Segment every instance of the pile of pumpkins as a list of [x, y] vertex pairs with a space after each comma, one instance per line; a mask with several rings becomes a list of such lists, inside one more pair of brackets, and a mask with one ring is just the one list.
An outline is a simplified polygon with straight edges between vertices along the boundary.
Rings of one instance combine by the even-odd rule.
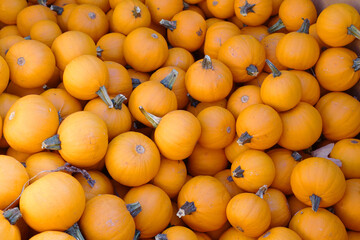
[[252, 239], [321, 240], [360, 240], [360, 102], [351, 94], [360, 78], [360, 59], [348, 45], [360, 39], [360, 14], [353, 6], [343, 3], [334, 3], [318, 13], [312, 0], [184, 0], [28, 0], [0, 0], [0, 153], [0, 239], [105, 240], [153, 239], [160, 240], [248, 240]]

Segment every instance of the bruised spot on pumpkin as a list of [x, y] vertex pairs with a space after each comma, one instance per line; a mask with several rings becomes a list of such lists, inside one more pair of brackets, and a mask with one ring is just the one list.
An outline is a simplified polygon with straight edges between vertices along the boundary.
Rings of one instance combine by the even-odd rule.
[[15, 112], [11, 112], [10, 117], [9, 115], [9, 120], [12, 120], [15, 116]]
[[200, 27], [199, 30], [195, 33], [199, 36], [201, 36], [203, 33], [202, 29]]
[[244, 232], [244, 231], [240, 226], [236, 226], [236, 230], [237, 229], [242, 232]]
[[90, 18], [91, 19], [95, 19], [96, 18], [96, 14], [93, 12], [89, 12], [88, 15]]
[[228, 132], [226, 133], [230, 133], [231, 131], [231, 127], [227, 127], [226, 131]]
[[19, 57], [21, 58], [18, 58], [17, 63], [19, 66], [23, 66], [25, 63], [25, 59], [23, 57]]
[[216, 6], [218, 3], [218, 1], [214, 1], [212, 2], [213, 6]]
[[270, 231], [266, 233], [263, 235], [263, 238], [269, 237], [268, 236], [272, 233]]
[[351, 140], [351, 143], [356, 144], [359, 142], [355, 140]]

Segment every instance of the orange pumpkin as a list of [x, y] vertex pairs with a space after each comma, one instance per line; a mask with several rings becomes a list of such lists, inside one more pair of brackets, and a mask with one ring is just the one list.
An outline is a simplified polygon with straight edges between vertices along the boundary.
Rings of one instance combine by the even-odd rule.
[[237, 142], [239, 138], [236, 134], [235, 137], [231, 143], [227, 146], [225, 148], [225, 153], [226, 157], [231, 164], [236, 158], [239, 155], [243, 152], [249, 149], [250, 148], [246, 145], [239, 145]]
[[0, 39], [0, 54], [4, 59], [6, 55], [11, 46], [21, 41], [26, 40], [22, 37], [17, 35], [11, 35]]
[[262, 239], [271, 240], [301, 240], [300, 236], [294, 231], [288, 228], [284, 227], [274, 227], [268, 230], [268, 231], [258, 238], [258, 240]]
[[177, 216], [176, 214], [178, 210], [178, 207], [176, 202], [172, 201], [171, 204], [172, 202], [172, 209], [173, 209], [172, 213], [172, 217], [170, 221], [169, 225], [174, 226], [185, 226], [185, 224], [182, 219]]
[[315, 23], [313, 24], [311, 24], [309, 30], [309, 34], [313, 36], [317, 41], [319, 45], [321, 50], [325, 49], [323, 48], [328, 48], [329, 46], [324, 43], [320, 38], [317, 32], [317, 24]]
[[249, 237], [245, 235], [240, 231], [233, 227], [230, 228], [226, 230], [226, 231], [222, 233], [219, 239], [220, 240], [230, 240], [234, 239], [241, 240], [254, 240], [257, 238]]
[[18, 30], [16, 25], [9, 25], [2, 27], [0, 30], [0, 39], [5, 37], [7, 36], [16, 35], [21, 37], [21, 36]]
[[131, 79], [129, 73], [124, 66], [116, 62], [110, 61], [106, 61], [104, 62], [108, 70], [109, 76], [109, 81], [107, 89], [108, 94], [111, 95], [116, 95], [121, 94], [125, 96], [127, 98], [129, 98], [133, 88], [133, 84]]
[[269, 35], [268, 29], [267, 27], [263, 25], [258, 25], [260, 26], [251, 27], [253, 26], [248, 26], [244, 27], [241, 29], [241, 33], [246, 35], [250, 35], [254, 37], [259, 41], [261, 42], [265, 37]]
[[2, 237], [8, 239], [17, 240], [21, 240], [21, 234], [19, 229], [17, 225], [15, 225], [16, 223], [21, 217], [22, 216], [18, 208], [17, 207], [15, 208], [4, 211], [0, 211], [0, 232]]
[[267, 19], [271, 16], [272, 10], [272, 1], [270, 0], [235, 0], [234, 3], [234, 7], [236, 16], [245, 24], [249, 26], [257, 26], [262, 24], [266, 22]]
[[299, 200], [297, 199], [295, 195], [291, 195], [287, 197], [288, 202], [290, 211], [291, 213], [292, 218], [298, 211], [308, 207], [308, 206]]
[[22, 97], [33, 94], [35, 95], [39, 95], [46, 90], [44, 88], [43, 86], [35, 88], [24, 88], [17, 85], [14, 82], [10, 81], [8, 86], [5, 91], [7, 93], [12, 94], [17, 96]]
[[[276, 56], [276, 48], [279, 42], [285, 35], [284, 33], [274, 33], [264, 37], [261, 41], [261, 44], [264, 46], [266, 54], [266, 58], [272, 63], [273, 63], [278, 70], [286, 70], [287, 68], [279, 62]], [[272, 73], [272, 72], [271, 68], [267, 65], [265, 65], [264, 70], [265, 72]]]
[[1, 1], [0, 4], [0, 21], [8, 25], [12, 24], [16, 24], [16, 21], [18, 13], [26, 7], [27, 7], [27, 1], [23, 0], [16, 0], [14, 1]]
[[179, 240], [183, 239], [192, 240], [199, 240], [195, 233], [191, 230], [188, 228], [181, 226], [172, 226], [163, 231], [161, 234], [157, 234], [155, 237], [156, 240]]
[[348, 236], [348, 240], [359, 240], [360, 238], [360, 232], [351, 231], [347, 231]]
[[261, 87], [262, 84], [265, 79], [269, 74], [265, 72], [261, 72], [257, 77], [245, 83], [245, 85], [254, 85], [260, 87]]
[[226, 207], [231, 197], [227, 190], [219, 180], [211, 176], [196, 176], [189, 180], [181, 189], [178, 196], [178, 205], [180, 209], [177, 213], [178, 217], [182, 218], [185, 223], [193, 230], [203, 232], [216, 230], [223, 226], [227, 220], [226, 217]]
[[285, 194], [280, 191], [280, 190], [273, 188], [269, 188], [265, 193], [263, 198], [268, 204], [270, 208], [271, 216], [271, 221], [270, 226], [271, 228], [278, 227], [283, 227], [287, 226], [291, 218], [291, 214]]
[[295, 70], [290, 70], [290, 72], [294, 73], [298, 78], [300, 80], [301, 86], [301, 97], [300, 101], [310, 103], [308, 104], [314, 105], [316, 104], [320, 97], [320, 88], [319, 83], [315, 77], [311, 74], [307, 72], [303, 71]]
[[10, 71], [9, 67], [7, 63], [4, 58], [0, 56], [0, 94], [5, 90], [7, 86], [9, 81]]
[[232, 175], [230, 169], [225, 169], [221, 171], [220, 171], [213, 176], [218, 179], [227, 189], [230, 194], [231, 197], [233, 197], [238, 194], [241, 193], [245, 192], [237, 186], [234, 181], [232, 177]]
[[103, 12], [104, 10], [105, 14], [110, 8], [109, 0], [77, 0], [75, 1], [79, 4], [89, 4], [97, 6], [102, 9]]
[[195, 116], [197, 116], [200, 112], [206, 108], [213, 106], [217, 106], [221, 107], [226, 108], [227, 103], [227, 99], [222, 99], [218, 101], [212, 102], [201, 102], [188, 95], [189, 100], [189, 104], [187, 105], [186, 110], [191, 113]]
[[98, 40], [96, 45], [97, 47], [97, 56], [104, 61], [113, 61], [118, 63], [122, 65], [122, 66], [126, 66], [126, 62], [125, 60], [123, 47], [125, 39], [126, 36], [120, 33], [117, 33], [113, 32], [104, 35]]
[[[207, 4], [203, 3], [203, 5], [206, 5], [206, 10], [208, 10], [211, 15], [219, 19], [225, 19], [234, 16], [234, 0], [219, 1], [207, 0], [206, 3]], [[200, 4], [201, 3], [197, 4], [200, 5]]]
[[68, 31], [68, 27], [67, 24], [70, 16], [72, 12], [78, 5], [75, 0], [73, 3], [69, 3], [63, 6], [63, 11], [61, 15], [57, 15], [57, 22], [61, 30], [64, 32]]
[[33, 155], [29, 153], [25, 153], [17, 151], [10, 147], [9, 147], [6, 152], [6, 155], [9, 156], [10, 156], [14, 158], [24, 165], [26, 161], [27, 158], [31, 155]]
[[178, 47], [174, 47], [168, 50], [168, 57], [163, 65], [163, 67], [170, 66], [175, 66], [180, 68], [184, 70], [185, 71], [187, 71], [191, 64], [192, 65], [194, 62], [194, 58], [191, 53], [187, 50], [183, 48]]
[[56, 37], [57, 37], [62, 34], [62, 32], [58, 24], [50, 20], [42, 20], [38, 22], [37, 22], [31, 27], [30, 32], [30, 38], [34, 40], [37, 40], [45, 44], [49, 47], [51, 48], [52, 44]]
[[41, 233], [39, 233], [30, 238], [32, 240], [43, 240], [47, 239], [60, 240], [75, 240], [77, 239], [66, 233], [58, 231], [45, 231]]
[[174, 0], [170, 1], [166, 0], [158, 1], [160, 0], [145, 0], [145, 4], [148, 8], [151, 15], [151, 20], [158, 25], [161, 20], [161, 19], [170, 20], [176, 14], [183, 10], [184, 6], [182, 1], [180, 0]]

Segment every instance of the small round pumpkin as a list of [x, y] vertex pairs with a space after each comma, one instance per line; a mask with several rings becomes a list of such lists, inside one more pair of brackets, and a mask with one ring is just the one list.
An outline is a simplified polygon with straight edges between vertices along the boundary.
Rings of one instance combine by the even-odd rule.
[[182, 1], [180, 0], [170, 0], [172, 1], [166, 0], [145, 0], [145, 4], [148, 8], [151, 15], [151, 20], [158, 25], [161, 20], [162, 19], [171, 20], [172, 17], [176, 14], [183, 10], [184, 6]]
[[27, 1], [25, 0], [16, 0], [14, 1], [1, 1], [0, 4], [0, 21], [8, 25], [15, 24], [16, 24], [16, 21], [18, 13], [26, 7], [27, 7]]
[[64, 232], [56, 231], [45, 231], [41, 233], [39, 233], [30, 238], [29, 240], [44, 240], [48, 239], [57, 240], [77, 240], [74, 237]]
[[56, 37], [57, 37], [62, 34], [62, 32], [58, 24], [50, 20], [41, 20], [33, 25], [30, 30], [30, 38], [34, 40], [37, 40], [45, 44], [49, 47], [51, 48], [52, 44]]
[[7, 86], [9, 81], [10, 71], [9, 67], [7, 63], [4, 58], [0, 56], [0, 94], [5, 90]]
[[185, 71], [187, 71], [191, 64], [192, 65], [194, 62], [194, 58], [191, 53], [187, 50], [183, 48], [178, 47], [174, 47], [168, 50], [168, 57], [163, 65], [163, 67], [168, 66], [175, 66], [180, 68], [184, 70]]
[[286, 227], [288, 224], [291, 218], [291, 214], [285, 194], [280, 191], [280, 190], [273, 188], [269, 188], [265, 193], [263, 197], [263, 198], [268, 204], [270, 209], [271, 215], [271, 219], [270, 228], [279, 227]]
[[15, 240], [21, 240], [21, 234], [19, 228], [16, 224], [16, 223], [21, 217], [22, 216], [19, 209], [17, 207], [4, 211], [0, 210], [0, 233], [3, 238]]
[[301, 97], [300, 101], [310, 103], [308, 104], [314, 105], [316, 104], [320, 97], [320, 88], [318, 80], [311, 74], [305, 71], [295, 70], [290, 70], [290, 72], [294, 73], [298, 78], [300, 80], [301, 86]]
[[231, 197], [233, 197], [238, 194], [244, 192], [243, 190], [236, 185], [232, 177], [231, 170], [229, 169], [225, 169], [221, 171], [220, 171], [213, 176], [218, 179], [227, 189], [230, 194]]
[[180, 240], [184, 239], [191, 240], [198, 240], [198, 238], [194, 232], [188, 228], [181, 226], [172, 226], [163, 231], [161, 234], [157, 234], [155, 237], [156, 240]]
[[235, 0], [234, 3], [234, 7], [236, 16], [245, 24], [249, 26], [257, 26], [262, 24], [266, 22], [271, 15], [272, 11], [272, 1], [270, 0], [248, 0], [250, 1], [244, 0]]
[[239, 145], [237, 141], [238, 141], [239, 138], [236, 134], [235, 137], [231, 143], [227, 146], [225, 148], [225, 153], [226, 157], [231, 164], [236, 158], [239, 155], [243, 152], [249, 149], [249, 147], [245, 145]]
[[284, 227], [274, 227], [268, 230], [268, 231], [258, 238], [258, 240], [266, 239], [267, 240], [301, 240], [300, 236], [294, 231], [288, 228]]
[[[285, 70], [288, 68], [286, 67], [280, 63], [276, 56], [276, 48], [279, 42], [285, 35], [284, 33], [274, 33], [264, 37], [261, 41], [261, 43], [264, 47], [266, 52], [266, 57], [269, 61], [273, 63], [278, 70]], [[272, 72], [271, 68], [267, 65], [265, 65], [264, 70], [265, 72], [272, 73]]]
[[245, 235], [240, 231], [233, 227], [228, 228], [226, 231], [222, 233], [219, 239], [220, 240], [230, 240], [234, 239], [241, 240], [254, 240], [257, 238], [249, 237]]
[[120, 33], [117, 33], [113, 32], [104, 35], [98, 40], [96, 45], [97, 47], [97, 56], [101, 58], [104, 61], [113, 61], [118, 63], [124, 66], [126, 66], [126, 62], [124, 57], [124, 53], [123, 46], [126, 36]]

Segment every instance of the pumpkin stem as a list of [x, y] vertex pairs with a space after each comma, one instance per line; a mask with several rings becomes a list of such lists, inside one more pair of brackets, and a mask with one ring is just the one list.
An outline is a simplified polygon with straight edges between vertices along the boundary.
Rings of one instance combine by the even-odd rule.
[[211, 69], [213, 70], [212, 60], [211, 60], [210, 56], [206, 55], [205, 55], [203, 60], [202, 63], [202, 69], [209, 70], [207, 69]]
[[105, 86], [101, 86], [99, 90], [95, 93], [108, 105], [108, 108], [114, 108], [113, 103], [110, 98], [108, 94]]
[[282, 20], [280, 18], [276, 23], [268, 28], [268, 32], [271, 33], [273, 33], [283, 28], [285, 28], [285, 26]]
[[172, 90], [174, 84], [176, 80], [178, 75], [178, 71], [174, 70], [176, 69], [171, 69], [173, 70], [162, 80], [159, 82], [162, 84], [167, 88], [171, 90]]
[[256, 195], [263, 199], [264, 195], [268, 188], [267, 185], [265, 185], [259, 188], [259, 189], [256, 193]]
[[11, 209], [10, 209], [3, 212], [3, 214], [4, 218], [5, 218], [9, 221], [11, 225], [15, 225], [18, 220], [22, 217], [22, 215], [18, 207], [16, 207]]
[[313, 193], [310, 197], [310, 199], [312, 206], [313, 211], [317, 212], [318, 209], [320, 204], [321, 199], [322, 198], [314, 194]]
[[50, 7], [50, 11], [51, 10], [57, 13], [57, 15], [62, 15], [62, 14], [64, 10], [64, 8], [59, 6], [54, 5], [50, 5], [49, 9]]
[[59, 125], [63, 120], [63, 118], [61, 116], [60, 111], [59, 109], [58, 113]]
[[237, 141], [237, 143], [241, 146], [247, 143], [250, 143], [252, 138], [254, 137], [250, 135], [249, 134], [246, 130], [244, 134], [243, 132]]
[[141, 112], [145, 117], [152, 125], [155, 129], [157, 127], [161, 120], [161, 118], [154, 115], [148, 112], [141, 106], [139, 106], [139, 108]]
[[296, 151], [293, 151], [291, 155], [295, 160], [296, 161], [301, 161], [302, 159], [302, 157], [300, 153]]
[[247, 0], [245, 0], [245, 4], [244, 5], [240, 7], [240, 14], [245, 17], [246, 17], [249, 12], [251, 12], [255, 13], [253, 9], [253, 7], [257, 4], [249, 4]]
[[360, 57], [356, 58], [353, 62], [353, 64], [352, 69], [353, 67], [355, 72], [359, 70], [360, 70]]
[[190, 202], [186, 201], [180, 208], [176, 214], [179, 218], [183, 217], [184, 216], [189, 215], [194, 212], [196, 211], [196, 206], [195, 208], [194, 202]]
[[80, 240], [85, 240], [85, 238], [84, 238], [78, 225], [78, 223], [75, 223], [74, 225], [67, 230], [65, 232], [74, 237], [75, 239]]
[[190, 5], [191, 4], [189, 4], [184, 1], [183, 2], [183, 10], [185, 10], [189, 9]]
[[256, 77], [259, 73], [259, 72], [256, 66], [252, 64], [251, 64], [246, 68], [247, 72], [248, 75]]
[[241, 166], [238, 166], [232, 173], [232, 177], [238, 178], [242, 178], [244, 177], [243, 173], [245, 172], [242, 168], [241, 170]]
[[111, 100], [113, 103], [115, 109], [121, 110], [122, 108], [122, 106], [123, 102], [127, 100], [127, 99], [123, 94], [119, 94], [117, 95]]
[[42, 149], [53, 150], [61, 150], [61, 142], [58, 134], [57, 134], [53, 136], [49, 138], [48, 138], [42, 142]]
[[360, 30], [356, 28], [352, 23], [349, 28], [348, 26], [348, 34], [351, 35], [352, 35], [358, 39], [360, 39]]
[[24, 37], [25, 40], [31, 40], [31, 37], [29, 36]]
[[177, 22], [175, 21], [171, 21], [163, 19], [158, 23], [164, 27], [170, 30], [170, 31], [174, 31], [176, 28]]
[[135, 232], [135, 234], [133, 240], [138, 240], [140, 238], [141, 232], [140, 231], [136, 229]]
[[198, 107], [196, 106], [201, 102], [195, 99], [188, 93], [187, 92], [187, 96], [190, 102], [190, 105], [194, 107]]
[[139, 202], [134, 202], [136, 203], [126, 204], [126, 207], [128, 211], [129, 211], [132, 217], [136, 217], [142, 210], [142, 208]]
[[228, 180], [226, 181], [233, 182], [233, 180], [232, 176], [228, 176], [226, 179]]
[[282, 76], [281, 75], [281, 73], [271, 61], [267, 59], [265, 59], [265, 61], [271, 70], [273, 74], [274, 79], [276, 77]]
[[97, 56], [100, 57], [102, 56], [102, 52], [105, 50], [101, 49], [100, 45], [99, 47], [98, 45], [96, 49], [97, 53]]
[[155, 236], [155, 240], [168, 240], [167, 235], [165, 234], [158, 234]]
[[132, 82], [133, 89], [134, 89], [141, 84], [141, 81], [139, 79], [135, 78], [131, 78]]
[[68, 163], [65, 164], [65, 165], [51, 171], [63, 171], [63, 170], [68, 172], [75, 173], [81, 173], [85, 179], [86, 179], [88, 184], [93, 188], [96, 182], [94, 179], [92, 179], [90, 175], [86, 170], [78, 168], [78, 167], [73, 166]]
[[299, 30], [296, 32], [303, 33], [309, 34], [309, 31], [310, 23], [308, 19], [304, 19], [304, 21], [301, 26]]
[[134, 6], [134, 9], [132, 11], [134, 17], [136, 18], [141, 17], [141, 10], [139, 6]]

